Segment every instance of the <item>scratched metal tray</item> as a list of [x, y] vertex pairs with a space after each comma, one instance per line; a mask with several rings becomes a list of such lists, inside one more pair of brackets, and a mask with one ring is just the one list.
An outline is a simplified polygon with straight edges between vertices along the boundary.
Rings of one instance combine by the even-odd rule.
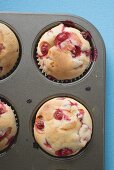
[[[104, 166], [104, 129], [105, 95], [105, 47], [102, 38], [100, 34], [94, 26], [86, 20], [82, 18], [75, 16], [66, 15], [46, 14], [26, 14], [4, 13], [0, 13], [0, 21], [8, 25], [15, 33], [19, 39], [20, 43], [20, 61], [12, 74], [5, 78], [0, 81], [0, 98], [4, 99], [14, 107], [19, 119], [19, 130], [16, 142], [12, 146], [12, 147], [0, 155], [0, 169], [7, 170], [74, 170], [103, 170]], [[79, 101], [87, 107], [91, 114], [93, 122], [93, 133], [92, 138], [90, 142], [86, 148], [81, 152], [73, 157], [69, 158], [62, 159], [53, 157], [49, 155], [44, 152], [39, 148], [35, 147], [35, 143], [32, 132], [32, 121], [35, 113], [40, 103], [48, 99], [60, 95], [71, 96]], [[46, 29], [55, 25], [61, 21], [65, 21], [67, 20], [72, 21], [81, 28], [90, 32], [92, 36], [92, 40], [97, 50], [98, 54], [97, 60], [93, 62], [87, 73], [81, 77], [77, 80], [69, 83], [54, 82], [46, 78], [38, 69], [35, 62], [34, 57], [34, 52], [39, 33]]]

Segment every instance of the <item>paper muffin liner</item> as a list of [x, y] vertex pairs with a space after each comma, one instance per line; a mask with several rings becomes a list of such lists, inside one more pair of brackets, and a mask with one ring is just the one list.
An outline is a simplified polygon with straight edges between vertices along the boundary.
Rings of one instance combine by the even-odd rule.
[[[86, 104], [84, 104], [74, 97], [75, 96], [62, 94], [58, 94], [53, 96], [52, 96], [45, 99], [41, 102], [40, 102], [33, 112], [33, 114], [31, 118], [31, 125], [32, 129], [30, 130], [32, 130], [33, 144], [33, 148], [37, 150], [39, 150], [50, 158], [52, 158], [60, 160], [68, 159], [72, 159], [81, 155], [85, 152], [86, 152], [86, 150], [91, 142], [93, 137], [94, 126], [93, 122], [93, 118], [92, 118], [90, 110], [84, 105]], [[66, 156], [58, 156], [52, 155], [42, 148], [36, 141], [34, 135], [34, 127], [36, 116], [37, 113], [41, 106], [48, 101], [54, 98], [58, 98], [60, 97], [66, 97], [64, 98], [68, 97], [73, 99], [77, 101], [83, 105], [88, 111], [90, 115], [92, 123], [92, 129], [91, 138], [81, 150], [78, 150], [80, 151], [72, 155]]]
[[[76, 23], [75, 23], [71, 21], [60, 21], [56, 23], [54, 23], [54, 25], [49, 27], [49, 25], [47, 26], [48, 28], [43, 31], [39, 37], [38, 35], [38, 39], [37, 37], [36, 42], [33, 56], [37, 67], [42, 74], [43, 75], [48, 79], [54, 82], [59, 83], [65, 83], [63, 84], [71, 83], [75, 82], [81, 79], [86, 76], [86, 75], [90, 70], [91, 69], [93, 64], [97, 59], [98, 54], [96, 46], [94, 42], [94, 38], [93, 40], [91, 33], [87, 30], [81, 26]], [[79, 76], [71, 79], [59, 80], [55, 78], [51, 75], [47, 75], [44, 71], [40, 66], [40, 64], [38, 60], [37, 47], [39, 41], [41, 37], [45, 32], [54, 27], [60, 24], [62, 23], [66, 26], [68, 27], [72, 27], [77, 29], [82, 32], [83, 38], [84, 38], [89, 41], [91, 47], [90, 62], [90, 63], [83, 73]]]
[[0, 151], [0, 157], [4, 155], [12, 148], [13, 148], [13, 147], [16, 143], [17, 142], [17, 138], [19, 131], [19, 119], [17, 113], [15, 109], [9, 101], [3, 97], [0, 96], [0, 101], [5, 103], [6, 104], [10, 107], [11, 107], [11, 108], [13, 111], [15, 117], [17, 130], [15, 137], [14, 135], [12, 139], [11, 137], [10, 143], [6, 148]]

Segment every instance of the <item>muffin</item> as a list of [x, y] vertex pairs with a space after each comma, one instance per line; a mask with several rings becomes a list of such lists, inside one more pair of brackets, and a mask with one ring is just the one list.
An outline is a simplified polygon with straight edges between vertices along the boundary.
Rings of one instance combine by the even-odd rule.
[[11, 108], [11, 107], [6, 104], [5, 103], [0, 101], [0, 152], [2, 151], [10, 145], [12, 144], [10, 143], [12, 143], [15, 136], [17, 132], [16, 120], [15, 117], [14, 112]]
[[47, 101], [40, 107], [36, 115], [33, 131], [34, 131], [34, 137], [36, 141], [41, 147], [43, 150], [50, 154], [54, 156], [61, 157], [65, 157], [77, 154], [79, 151], [83, 149], [90, 140], [91, 139], [92, 131], [92, 121], [89, 113], [87, 109], [81, 104], [75, 100], [71, 98], [65, 97], [58, 97]]
[[15, 65], [17, 60], [19, 56], [19, 43], [15, 35], [11, 29], [9, 27], [4, 24], [0, 23], [0, 78], [4, 76], [12, 70]]
[[68, 80], [79, 77], [79, 76], [83, 74], [86, 69], [90, 66], [90, 61], [91, 47], [89, 41], [85, 39], [84, 38], [82, 34], [78, 29], [70, 27], [68, 27], [63, 24], [60, 24], [49, 30], [42, 35], [38, 43], [37, 50], [37, 59], [39, 67], [46, 75], [51, 76], [57, 80]]

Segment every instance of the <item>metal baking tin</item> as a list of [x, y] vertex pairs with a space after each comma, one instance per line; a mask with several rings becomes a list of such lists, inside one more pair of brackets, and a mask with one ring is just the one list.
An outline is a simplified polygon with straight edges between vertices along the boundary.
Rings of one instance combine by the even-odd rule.
[[[19, 64], [15, 71], [11, 75], [4, 79], [0, 81], [0, 96], [8, 100], [15, 109], [18, 115], [19, 121], [19, 131], [16, 143], [6, 153], [1, 155], [0, 160], [0, 169], [7, 170], [72, 170], [103, 170], [104, 166], [104, 125], [105, 103], [105, 48], [104, 43], [100, 34], [97, 30], [91, 23], [84, 19], [80, 17], [67, 15], [45, 14], [27, 14], [5, 13], [0, 13], [0, 21], [10, 26], [14, 31], [17, 35], [20, 41], [22, 53], [21, 54], [21, 59]], [[83, 27], [87, 30], [91, 32], [94, 42], [98, 52], [98, 57], [87, 74], [81, 79], [75, 82], [68, 84], [57, 83], [49, 80], [43, 76], [36, 66], [35, 62], [33, 58], [34, 43], [37, 36], [40, 31], [48, 25], [59, 21], [63, 21], [66, 20], [71, 20], [76, 23]], [[32, 119], [34, 114], [38, 107], [41, 102], [51, 98], [62, 95], [73, 97], [86, 106], [89, 111], [90, 111], [93, 122], [93, 133], [92, 138], [90, 142], [86, 148], [80, 153], [70, 158], [66, 159], [61, 159], [53, 157], [49, 155], [44, 152], [39, 148], [38, 149], [34, 147], [34, 139], [32, 133]]]

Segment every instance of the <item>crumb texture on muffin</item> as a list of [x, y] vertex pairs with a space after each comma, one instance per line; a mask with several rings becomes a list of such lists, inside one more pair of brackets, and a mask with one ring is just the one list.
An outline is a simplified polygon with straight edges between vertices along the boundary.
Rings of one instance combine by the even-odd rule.
[[17, 132], [16, 120], [15, 117], [14, 112], [11, 108], [11, 107], [4, 103], [5, 102], [0, 101], [0, 151], [1, 151], [8, 147], [12, 142]]
[[77, 153], [83, 148], [84, 148], [91, 138], [92, 130], [92, 121], [89, 113], [85, 107], [74, 99], [66, 97], [58, 97], [47, 101], [40, 107], [36, 115], [34, 126], [34, 136], [36, 141], [41, 147], [44, 150], [48, 153], [52, 155], [61, 157], [62, 156], [68, 156], [73, 155]]
[[55, 79], [60, 80], [72, 79], [78, 77], [89, 67], [90, 63], [90, 59], [91, 49], [89, 41], [85, 39], [84, 38], [82, 34], [78, 29], [64, 26], [64, 24], [59, 24], [59, 25], [51, 29], [43, 34], [40, 39], [38, 43], [37, 50], [37, 60], [41, 70], [47, 74], [45, 75], [53, 76]]
[[19, 56], [19, 43], [15, 35], [11, 29], [7, 26], [4, 24], [0, 23], [0, 77], [4, 76], [12, 70]]

